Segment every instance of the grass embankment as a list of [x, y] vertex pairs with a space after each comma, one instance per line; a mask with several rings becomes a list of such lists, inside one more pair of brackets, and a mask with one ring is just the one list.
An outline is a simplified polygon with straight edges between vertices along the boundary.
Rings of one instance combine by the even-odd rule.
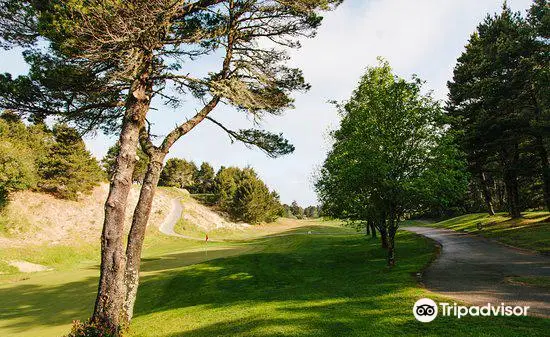
[[505, 213], [499, 213], [494, 216], [490, 216], [484, 213], [476, 214], [470, 214], [435, 223], [428, 224], [415, 221], [409, 222], [415, 225], [443, 228], [480, 235], [484, 237], [493, 239], [512, 246], [537, 251], [543, 254], [550, 254], [550, 212], [525, 212], [522, 218], [516, 219], [512, 219]]
[[[301, 235], [264, 237], [253, 240], [228, 243], [209, 243], [208, 254], [203, 243], [173, 238], [148, 238], [142, 266], [143, 275], [130, 337], [271, 336], [439, 336], [451, 333], [455, 336], [544, 336], [550, 328], [550, 320], [534, 318], [438, 318], [430, 324], [417, 323], [412, 314], [412, 305], [421, 297], [438, 298], [417, 285], [413, 275], [431, 259], [435, 251], [432, 242], [406, 232], [398, 233], [398, 265], [392, 270], [387, 270], [384, 253], [377, 240], [370, 240], [361, 235], [336, 236], [303, 234], [308, 232], [353, 233], [347, 229], [308, 222], [292, 231]], [[97, 266], [77, 270], [39, 273], [27, 280], [0, 286], [0, 297], [3, 301], [0, 311], [0, 335], [12, 337], [32, 336], [57, 337], [66, 331], [71, 320], [88, 316], [92, 307], [97, 279]]]
[[[59, 271], [67, 271], [78, 268], [82, 265], [91, 265], [99, 263], [99, 249], [103, 206], [108, 190], [108, 185], [101, 185], [94, 190], [92, 194], [84, 196], [78, 201], [70, 201], [57, 199], [47, 194], [25, 191], [15, 194], [13, 200], [4, 208], [0, 212], [0, 281], [11, 281], [29, 277], [8, 263], [11, 261], [23, 261], [44, 266]], [[160, 240], [164, 242], [156, 228], [168, 212], [171, 198], [186, 198], [188, 194], [178, 189], [166, 188], [160, 188], [153, 208], [152, 223], [148, 228], [147, 236], [152, 240]], [[136, 186], [132, 190], [129, 198], [131, 206], [136, 203], [139, 190]], [[133, 207], [128, 207], [129, 216]], [[130, 222], [128, 216], [127, 223], [128, 227]]]

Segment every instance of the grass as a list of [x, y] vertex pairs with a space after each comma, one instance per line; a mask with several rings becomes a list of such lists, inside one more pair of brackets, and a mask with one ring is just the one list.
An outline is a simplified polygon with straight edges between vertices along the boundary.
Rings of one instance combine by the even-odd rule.
[[[390, 271], [385, 265], [385, 254], [378, 241], [367, 239], [362, 235], [307, 235], [256, 237], [252, 240], [208, 244], [208, 253], [203, 242], [156, 236], [147, 238], [142, 266], [143, 276], [129, 337], [274, 336], [439, 336], [451, 333], [455, 336], [545, 336], [550, 328], [550, 320], [535, 318], [438, 318], [430, 324], [417, 323], [412, 314], [412, 305], [421, 297], [439, 298], [418, 285], [413, 275], [432, 259], [435, 249], [432, 242], [407, 232], [399, 232], [397, 240], [398, 265]], [[71, 319], [84, 319], [90, 314], [97, 285], [97, 264], [81, 264], [77, 269], [33, 274], [26, 280], [0, 284], [0, 335], [4, 337], [59, 336], [67, 332]], [[353, 234], [349, 229], [339, 228], [331, 224], [307, 222], [300, 227], [292, 229], [290, 233], [332, 233]]]
[[0, 233], [2, 236], [9, 237], [13, 236], [14, 233], [25, 233], [31, 231], [33, 227], [31, 223], [24, 217], [17, 215], [17, 211], [12, 209], [9, 204], [4, 207], [0, 207]]
[[499, 213], [494, 216], [490, 216], [484, 213], [474, 214], [470, 214], [435, 223], [429, 224], [413, 221], [414, 225], [426, 226], [451, 229], [457, 231], [466, 232], [480, 235], [489, 238], [494, 239], [506, 244], [526, 249], [537, 251], [544, 254], [550, 254], [550, 212], [526, 212], [521, 219], [512, 219], [505, 213]]
[[510, 283], [525, 286], [534, 286], [543, 288], [550, 289], [550, 277], [538, 276], [528, 276], [524, 277], [510, 277], [507, 281]]

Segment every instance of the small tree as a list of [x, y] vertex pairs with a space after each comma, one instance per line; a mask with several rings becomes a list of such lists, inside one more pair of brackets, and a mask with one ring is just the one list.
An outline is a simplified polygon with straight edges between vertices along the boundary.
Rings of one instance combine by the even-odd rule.
[[38, 179], [36, 168], [36, 158], [35, 154], [27, 142], [28, 131], [26, 127], [16, 115], [7, 112], [0, 115], [0, 209], [7, 204], [9, 193], [19, 190], [35, 187]]
[[233, 219], [255, 224], [262, 222], [272, 222], [285, 213], [279, 201], [279, 195], [275, 192], [270, 192], [269, 189], [252, 168], [247, 168], [243, 170], [233, 167], [220, 169], [216, 178], [215, 195], [217, 200], [217, 204], [220, 209], [230, 215]]
[[304, 211], [302, 207], [301, 208], [297, 202], [298, 201], [293, 201], [290, 207], [291, 207], [291, 211], [294, 216], [298, 219], [303, 219], [304, 217]]
[[182, 159], [174, 158], [168, 160], [161, 173], [160, 178], [159, 185], [162, 186], [192, 189], [194, 188], [197, 175], [198, 171], [196, 166], [193, 162], [189, 162]]
[[41, 189], [62, 198], [76, 200], [80, 193], [88, 193], [104, 179], [103, 173], [96, 159], [86, 150], [85, 145], [81, 137], [76, 130], [65, 125], [56, 125], [53, 129], [53, 134], [55, 142], [49, 149], [48, 154], [45, 158], [38, 163], [38, 172], [40, 179], [38, 186]]

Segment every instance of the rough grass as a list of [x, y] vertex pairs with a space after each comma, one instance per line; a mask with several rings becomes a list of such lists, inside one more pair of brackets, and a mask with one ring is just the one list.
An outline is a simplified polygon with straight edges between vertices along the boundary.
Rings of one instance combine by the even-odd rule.
[[[417, 323], [412, 314], [412, 305], [421, 297], [438, 298], [417, 285], [413, 275], [433, 257], [435, 249], [431, 241], [406, 232], [399, 233], [397, 240], [398, 265], [391, 271], [385, 266], [385, 253], [377, 240], [370, 240], [347, 229], [308, 222], [288, 233], [300, 235], [262, 237], [249, 241], [236, 241], [229, 243], [209, 243], [207, 252], [205, 243], [157, 236], [147, 238], [142, 266], [143, 276], [136, 306], [136, 316], [131, 326], [130, 337], [253, 336], [440, 336], [546, 336], [550, 326], [550, 320], [534, 318], [439, 318], [428, 324]], [[87, 318], [91, 310], [97, 285], [97, 264], [84, 265], [74, 270], [38, 273], [23, 281], [0, 284], [0, 336], [13, 337], [57, 337], [68, 331], [70, 320]], [[316, 233], [340, 233], [353, 235], [308, 235], [309, 230]]]
[[507, 281], [511, 283], [525, 286], [533, 286], [545, 288], [550, 290], [550, 277], [538, 276], [527, 276], [525, 277], [510, 277]]
[[512, 219], [505, 213], [499, 213], [494, 216], [490, 216], [484, 213], [465, 215], [437, 223], [428, 224], [415, 221], [414, 225], [426, 226], [444, 228], [481, 235], [481, 236], [497, 240], [503, 243], [518, 247], [536, 251], [545, 254], [550, 254], [550, 212], [526, 212], [521, 219]]

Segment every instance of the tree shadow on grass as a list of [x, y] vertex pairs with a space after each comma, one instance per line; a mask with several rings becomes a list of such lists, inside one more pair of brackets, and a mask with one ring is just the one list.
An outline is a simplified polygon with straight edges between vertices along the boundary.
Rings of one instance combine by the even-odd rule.
[[[365, 239], [359, 236], [333, 237], [318, 235], [302, 235], [294, 237], [261, 238], [245, 246], [245, 255], [229, 256], [189, 266], [192, 261], [201, 262], [200, 251], [166, 255], [159, 258], [144, 259], [142, 267], [144, 272], [137, 300], [135, 321], [132, 326], [133, 336], [170, 337], [219, 336], [376, 336], [424, 333], [426, 328], [413, 320], [410, 310], [413, 301], [410, 292], [423, 293], [410, 275], [428, 261], [433, 251], [432, 243], [401, 233], [398, 242], [399, 265], [391, 271], [385, 267], [385, 252], [379, 248], [378, 241]], [[32, 326], [55, 326], [64, 325], [77, 318], [86, 318], [91, 311], [97, 287], [97, 271], [86, 271], [90, 277], [67, 278], [63, 284], [52, 282], [53, 286], [40, 286], [27, 283], [0, 288], [0, 298], [4, 300], [0, 308], [0, 320], [9, 320], [4, 326], [12, 332], [21, 332]], [[428, 328], [434, 336], [445, 331], [441, 324]], [[534, 322], [521, 323], [514, 322], [518, 327]]]
[[[95, 298], [99, 273], [98, 266], [88, 266], [74, 271], [37, 273], [11, 284], [0, 284], [0, 336], [6, 331], [13, 333], [19, 333], [28, 330], [32, 327], [42, 326], [47, 327], [67, 325], [74, 319], [86, 319], [91, 314]], [[229, 244], [229, 247], [217, 247], [224, 244], [212, 245], [207, 252], [199, 250], [197, 251], [144, 258], [142, 262], [143, 280], [156, 279], [160, 282], [168, 282], [173, 275], [187, 272], [183, 267], [217, 258], [233, 256], [249, 251], [265, 242], [262, 238], [238, 246]], [[145, 291], [140, 290], [140, 295]]]

